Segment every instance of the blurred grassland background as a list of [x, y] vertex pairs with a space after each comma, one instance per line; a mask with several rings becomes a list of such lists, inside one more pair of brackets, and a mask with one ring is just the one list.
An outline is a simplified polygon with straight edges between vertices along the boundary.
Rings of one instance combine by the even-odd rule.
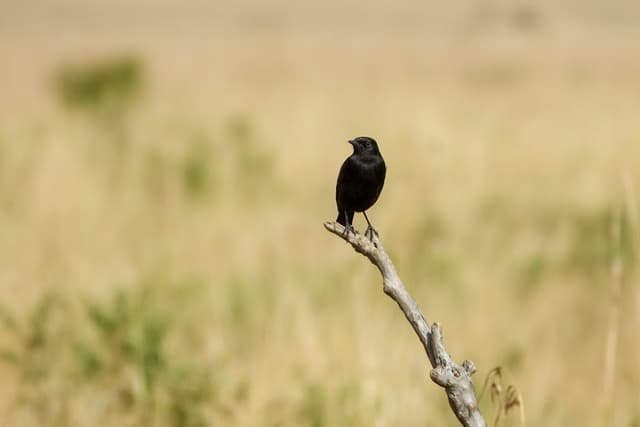
[[[457, 360], [472, 359], [479, 368], [474, 381], [479, 392], [490, 369], [502, 365], [505, 385], [514, 383], [522, 394], [529, 426], [640, 426], [640, 286], [637, 268], [640, 254], [640, 6], [636, 1], [614, 1], [308, 2], [46, 1], [35, 3], [10, 0], [0, 4], [0, 420], [2, 426], [417, 426], [456, 425], [441, 389], [430, 383], [426, 358], [401, 312], [382, 294], [380, 278], [372, 266], [320, 226], [335, 217], [334, 186], [340, 164], [350, 151], [346, 139], [367, 134], [377, 138], [388, 165], [386, 188], [370, 215], [404, 280], [430, 321], [443, 322], [447, 346]], [[490, 424], [497, 412], [486, 393], [480, 403]], [[517, 415], [507, 415], [500, 425], [520, 425]]]

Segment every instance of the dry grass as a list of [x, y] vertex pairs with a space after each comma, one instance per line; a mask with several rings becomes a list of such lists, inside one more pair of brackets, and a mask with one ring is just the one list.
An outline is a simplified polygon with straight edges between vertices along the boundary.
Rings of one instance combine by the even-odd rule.
[[[347, 138], [364, 133], [378, 138], [389, 167], [386, 188], [371, 216], [404, 279], [430, 320], [444, 324], [448, 347], [457, 358], [470, 358], [478, 366], [477, 386], [492, 368], [502, 365], [526, 404], [527, 425], [634, 426], [640, 424], [638, 319], [639, 313], [637, 200], [640, 177], [640, 67], [637, 24], [640, 15], [633, 3], [544, 3], [518, 8], [506, 3], [438, 9], [415, 2], [397, 9], [386, 2], [364, 14], [355, 7], [273, 5], [158, 6], [97, 3], [92, 7], [71, 3], [53, 19], [17, 3], [5, 7], [0, 40], [0, 229], [1, 349], [0, 425], [264, 425], [360, 426], [454, 425], [443, 394], [429, 382], [426, 361], [407, 323], [381, 293], [378, 276], [368, 265], [324, 231], [320, 223], [335, 216], [333, 193], [338, 166], [348, 153]], [[142, 62], [145, 79], [141, 95], [116, 122], [100, 119], [102, 113], [65, 110], [55, 97], [54, 77], [61, 66], [113, 59], [131, 53]], [[602, 399], [612, 261], [622, 262], [616, 318], [616, 350], [607, 363], [607, 395]], [[501, 425], [520, 425], [518, 414], [501, 418]], [[619, 221], [619, 241], [611, 241], [612, 221]], [[487, 398], [482, 402], [489, 419], [496, 417]]]

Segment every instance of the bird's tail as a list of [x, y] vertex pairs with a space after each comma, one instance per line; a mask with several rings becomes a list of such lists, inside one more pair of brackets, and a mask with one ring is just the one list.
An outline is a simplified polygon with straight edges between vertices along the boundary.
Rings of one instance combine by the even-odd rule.
[[338, 216], [336, 220], [338, 223], [345, 227], [347, 226], [347, 218], [349, 224], [353, 224], [353, 222], [354, 212], [339, 212]]

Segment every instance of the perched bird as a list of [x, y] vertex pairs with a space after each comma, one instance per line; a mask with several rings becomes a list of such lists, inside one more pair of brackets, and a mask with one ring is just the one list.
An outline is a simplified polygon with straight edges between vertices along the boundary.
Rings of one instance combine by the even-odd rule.
[[378, 147], [377, 143], [373, 138], [362, 136], [348, 141], [353, 147], [353, 154], [348, 157], [341, 166], [336, 185], [336, 199], [338, 214], [336, 221], [345, 227], [345, 234], [353, 230], [352, 223], [355, 212], [362, 212], [368, 224], [365, 234], [373, 241], [373, 234], [377, 233], [371, 224], [365, 212], [377, 201], [383, 187], [386, 173], [386, 166]]

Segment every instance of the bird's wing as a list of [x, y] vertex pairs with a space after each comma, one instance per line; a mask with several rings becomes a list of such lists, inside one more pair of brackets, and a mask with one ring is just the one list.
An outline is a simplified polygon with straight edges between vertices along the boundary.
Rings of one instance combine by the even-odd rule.
[[383, 187], [386, 175], [386, 166], [383, 160], [377, 172], [377, 180], [376, 180], [379, 184], [377, 188], [377, 194], [378, 196], [381, 192]]
[[349, 185], [355, 178], [357, 171], [357, 165], [355, 160], [350, 156], [343, 163], [340, 169], [337, 181], [336, 188], [336, 202], [340, 205], [345, 187]]

